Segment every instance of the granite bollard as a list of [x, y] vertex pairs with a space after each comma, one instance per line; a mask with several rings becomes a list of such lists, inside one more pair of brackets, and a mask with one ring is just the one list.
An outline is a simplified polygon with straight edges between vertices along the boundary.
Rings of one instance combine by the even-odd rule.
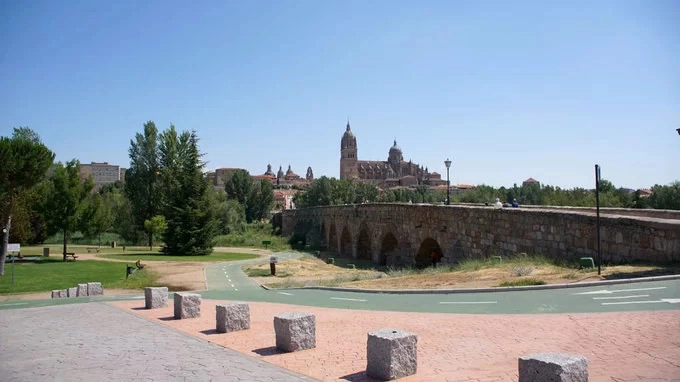
[[201, 295], [193, 293], [176, 292], [174, 295], [174, 319], [180, 319], [193, 318], [200, 317], [201, 309]]
[[77, 292], [76, 296], [79, 297], [83, 297], [88, 296], [88, 284], [78, 284], [77, 288]]
[[518, 366], [519, 382], [588, 382], [587, 360], [584, 356], [560, 353], [538, 353], [520, 357], [518, 361]]
[[368, 333], [367, 350], [367, 363], [366, 374], [371, 377], [383, 380], [389, 380], [408, 376], [416, 373], [417, 369], [417, 336], [411, 333], [394, 329], [381, 329]]
[[51, 298], [66, 298], [67, 296], [67, 290], [52, 290]]
[[283, 351], [292, 352], [307, 349], [316, 348], [316, 342], [315, 315], [302, 312], [285, 312], [274, 317], [274, 325], [276, 340], [276, 348]]
[[145, 287], [144, 291], [145, 293], [145, 309], [152, 309], [164, 307], [168, 306], [168, 287]]
[[244, 303], [231, 303], [233, 304], [219, 305], [216, 306], [216, 329], [218, 333], [226, 333], [234, 331], [249, 329], [250, 327], [250, 314], [249, 305]]
[[77, 292], [78, 288], [77, 287], [67, 288], [67, 297], [72, 298], [72, 297], [76, 297], [78, 296]]
[[87, 294], [88, 296], [92, 296], [103, 295], [103, 289], [100, 282], [88, 282], [87, 285]]

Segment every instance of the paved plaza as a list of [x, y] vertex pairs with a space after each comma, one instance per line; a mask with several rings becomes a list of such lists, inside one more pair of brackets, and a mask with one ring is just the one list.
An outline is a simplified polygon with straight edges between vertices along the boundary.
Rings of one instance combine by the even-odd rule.
[[244, 356], [237, 352], [156, 323], [104, 303], [89, 303], [0, 311], [0, 380], [5, 381], [252, 381], [272, 382], [277, 381], [310, 381], [311, 379], [255, 358]]
[[[172, 300], [167, 308], [144, 310], [144, 299], [103, 303], [72, 304], [48, 307], [0, 311], [0, 373], [6, 381], [90, 381], [97, 380], [212, 381], [301, 381], [305, 380], [342, 381], [372, 381], [365, 374], [367, 332], [382, 328], [396, 328], [418, 334], [418, 372], [403, 381], [517, 381], [517, 360], [520, 356], [540, 352], [563, 352], [584, 355], [589, 361], [590, 381], [680, 381], [680, 311], [664, 311], [523, 315], [496, 315], [384, 312], [307, 307], [270, 303], [250, 303], [251, 326], [249, 330], [220, 334], [215, 331], [215, 305], [228, 301], [203, 300], [201, 318], [174, 320]], [[275, 350], [274, 315], [289, 311], [303, 311], [315, 314], [317, 323], [317, 348], [293, 353], [282, 353]]]

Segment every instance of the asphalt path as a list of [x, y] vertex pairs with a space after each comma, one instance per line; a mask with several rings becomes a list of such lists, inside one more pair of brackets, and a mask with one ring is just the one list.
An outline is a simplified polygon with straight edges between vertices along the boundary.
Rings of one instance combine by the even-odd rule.
[[[616, 312], [646, 310], [680, 310], [680, 280], [646, 281], [636, 281], [619, 284], [606, 284], [584, 287], [536, 290], [529, 288], [517, 291], [499, 291], [470, 293], [469, 291], [444, 293], [433, 291], [422, 293], [386, 293], [298, 288], [266, 290], [245, 275], [241, 269], [243, 265], [268, 261], [268, 257], [250, 260], [212, 264], [205, 269], [209, 291], [199, 292], [205, 299], [270, 302], [309, 306], [365, 310], [477, 314], [535, 314], [597, 312]], [[91, 298], [18, 301], [0, 302], [0, 310], [5, 309], [110, 300], [143, 299], [143, 294], [135, 296], [104, 296]], [[298, 253], [276, 253], [280, 260], [298, 257]]]

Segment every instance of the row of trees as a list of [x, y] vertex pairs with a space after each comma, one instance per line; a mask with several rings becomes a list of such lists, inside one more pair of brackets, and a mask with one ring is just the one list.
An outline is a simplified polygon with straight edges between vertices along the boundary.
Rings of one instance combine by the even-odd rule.
[[151, 248], [156, 238], [161, 238], [164, 244], [163, 251], [170, 255], [204, 255], [210, 253], [215, 235], [243, 230], [246, 223], [267, 217], [273, 204], [273, 190], [270, 182], [255, 180], [245, 171], [237, 171], [225, 179], [225, 190], [215, 190], [203, 172], [205, 165], [198, 147], [198, 138], [195, 132], [178, 132], [172, 125], [160, 134], [152, 121], [144, 123], [144, 129], [131, 140], [129, 149], [130, 165], [124, 181], [107, 185], [94, 193], [91, 179], [80, 179], [80, 164], [77, 160], [54, 164], [54, 153], [41, 142], [39, 137], [30, 128], [16, 128], [12, 137], [0, 137], [0, 205], [0, 215], [3, 225], [2, 254], [0, 260], [0, 276], [4, 271], [3, 267], [9, 241], [24, 243], [42, 243], [48, 236], [63, 233], [64, 254], [69, 238], [77, 231], [90, 238], [100, 238], [102, 233], [115, 233], [130, 243], [139, 243], [144, 239]]
[[[296, 195], [295, 202], [298, 207], [304, 207], [347, 204], [400, 202], [427, 203], [439, 203], [446, 200], [446, 190], [430, 188], [424, 185], [411, 188], [400, 188], [381, 190], [375, 186], [365, 183], [322, 177], [312, 182], [305, 191]], [[455, 203], [493, 203], [496, 198], [509, 202], [516, 198], [520, 204], [531, 205], [574, 206], [595, 206], [595, 191], [581, 188], [563, 189], [547, 185], [542, 187], [538, 182], [519, 186], [495, 188], [487, 185], [481, 185], [465, 191], [456, 191], [451, 194], [451, 201]], [[657, 185], [653, 187], [651, 196], [643, 195], [639, 190], [634, 192], [616, 187], [608, 180], [600, 180], [600, 204], [604, 207], [673, 209], [680, 210], [680, 182], [676, 181], [670, 185]]]

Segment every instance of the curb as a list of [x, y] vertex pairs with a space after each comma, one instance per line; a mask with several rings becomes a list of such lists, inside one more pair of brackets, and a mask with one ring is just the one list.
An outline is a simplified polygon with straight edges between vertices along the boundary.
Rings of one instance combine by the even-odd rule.
[[578, 288], [601, 286], [607, 285], [626, 284], [641, 282], [648, 282], [674, 280], [680, 279], [680, 274], [674, 275], [657, 276], [627, 279], [596, 281], [579, 283], [542, 285], [513, 287], [479, 288], [457, 289], [425, 289], [393, 290], [359, 289], [353, 288], [313, 286], [294, 288], [271, 288], [261, 285], [264, 290], [302, 290], [306, 289], [317, 290], [323, 290], [343, 292], [365, 293], [386, 294], [452, 294], [475, 293], [504, 292], [535, 290]]

